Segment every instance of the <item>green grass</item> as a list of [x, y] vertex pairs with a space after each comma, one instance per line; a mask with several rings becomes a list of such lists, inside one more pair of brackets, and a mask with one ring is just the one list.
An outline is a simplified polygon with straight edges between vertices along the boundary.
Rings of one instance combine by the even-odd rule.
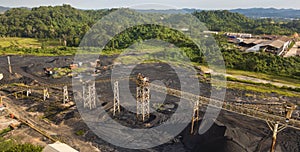
[[12, 130], [9, 126], [8, 128], [6, 128], [0, 131], [0, 136], [4, 136], [4, 135]]
[[260, 85], [256, 85], [240, 83], [232, 82], [227, 82], [227, 88], [243, 90], [252, 91], [258, 93], [263, 93], [261, 94], [270, 93], [274, 93], [285, 96], [290, 97], [300, 97], [300, 93], [291, 91], [289, 90], [273, 87], [264, 86]]
[[8, 37], [10, 38], [0, 38], [0, 47], [4, 48], [5, 47], [11, 47], [28, 48], [40, 48], [41, 46], [41, 44], [38, 39], [28, 38], [18, 38], [12, 37], [14, 38]]
[[28, 38], [9, 37], [8, 37], [4, 38], [0, 38], [0, 48], [10, 47], [25, 48], [37, 48], [48, 47], [52, 47], [61, 46], [60, 42], [57, 40], [42, 39]]
[[238, 82], [242, 83], [255, 85], [268, 87], [270, 88], [274, 88], [279, 89], [292, 91], [296, 92], [300, 92], [300, 88], [294, 88], [283, 86], [282, 87], [278, 86], [268, 83], [261, 83], [255, 82], [248, 80], [242, 80], [235, 78], [231, 77], [227, 77], [227, 81]]
[[83, 130], [79, 130], [74, 133], [78, 136], [80, 136], [84, 135], [85, 131]]
[[[300, 88], [300, 79], [296, 79], [296, 78], [282, 76], [278, 75], [274, 75], [262, 73], [256, 72], [245, 71], [232, 69], [226, 69], [226, 73], [231, 75], [238, 76], [245, 76], [260, 79], [269, 81], [273, 82], [280, 83], [288, 85], [292, 85]], [[195, 64], [195, 66], [199, 66], [203, 71], [208, 71], [209, 69], [209, 67], [203, 65]]]
[[300, 80], [298, 79], [276, 75], [272, 75], [261, 73], [245, 71], [229, 69], [227, 69], [227, 73], [233, 75], [238, 75], [251, 77], [261, 79], [270, 81], [284, 84], [291, 85], [298, 87], [300, 87]]
[[41, 152], [43, 149], [43, 147], [37, 145], [33, 145], [28, 143], [18, 143], [15, 141], [11, 139], [8, 139], [6, 140], [2, 138], [0, 138], [0, 151], [3, 152]]

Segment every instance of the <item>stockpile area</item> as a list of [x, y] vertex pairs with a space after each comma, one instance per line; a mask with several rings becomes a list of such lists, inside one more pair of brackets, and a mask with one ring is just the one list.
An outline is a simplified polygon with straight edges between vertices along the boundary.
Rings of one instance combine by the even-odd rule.
[[[239, 152], [256, 151], [268, 151], [271, 144], [271, 137], [272, 133], [264, 121], [261, 121], [231, 113], [222, 111], [214, 125], [204, 135], [190, 135], [190, 126], [186, 127], [178, 136], [167, 143], [147, 151], [217, 151]], [[50, 98], [45, 101], [42, 100], [43, 95], [41, 90], [33, 93], [30, 97], [22, 99], [22, 98], [15, 99], [10, 97], [15, 105], [22, 108], [28, 113], [48, 123], [51, 131], [56, 132], [58, 137], [76, 149], [83, 151], [96, 151], [92, 147], [96, 147], [103, 151], [144, 151], [146, 150], [133, 150], [125, 149], [111, 145], [95, 135], [86, 125], [81, 118], [76, 106], [71, 103], [64, 105], [62, 103], [62, 87], [49, 87]], [[30, 86], [36, 86], [57, 85], [65, 83], [71, 83], [71, 78], [67, 75], [56, 79], [45, 73], [45, 68], [68, 68], [73, 62], [73, 56], [51, 57], [19, 56], [12, 56], [11, 58], [13, 75], [8, 72], [7, 58], [3, 56], [0, 59], [1, 66], [0, 73], [4, 73], [4, 78], [0, 82], [1, 85], [9, 85], [8, 88], [1, 88], [2, 94], [8, 94], [22, 89], [10, 84], [17, 83], [23, 83]], [[134, 113], [121, 107], [121, 113], [114, 117], [120, 124], [134, 128], [143, 128], [159, 126], [163, 122], [170, 118], [177, 108], [179, 100], [175, 97], [167, 96], [166, 100], [161, 104], [161, 98], [152, 97], [150, 107], [157, 110], [152, 112], [149, 119], [144, 123], [137, 121]], [[131, 72], [131, 76], [135, 76], [138, 72], [150, 77], [150, 81], [159, 80], [163, 83], [173, 88], [179, 88], [176, 78], [173, 71], [165, 64], [140, 64]], [[252, 102], [255, 101], [265, 102], [276, 101], [299, 101], [298, 97], [283, 97], [275, 93], [264, 94], [256, 93], [251, 91], [235, 89], [227, 89], [225, 100], [233, 102], [238, 101]], [[300, 151], [300, 131], [288, 128], [278, 134], [277, 147], [277, 151], [288, 152], [295, 152]], [[97, 93], [101, 95], [97, 104], [103, 106], [112, 118], [113, 96], [113, 92], [110, 82], [96, 83]], [[101, 68], [96, 79], [103, 79], [110, 78], [111, 68]], [[200, 84], [201, 95], [209, 97], [211, 87], [209, 83], [204, 82]], [[33, 137], [43, 143], [50, 142], [45, 140], [42, 136], [25, 128], [28, 136], [23, 139], [27, 141], [29, 135]], [[100, 57], [101, 67], [109, 67], [113, 62], [111, 57]], [[135, 97], [135, 82], [130, 82], [130, 93]], [[70, 99], [73, 100], [73, 95], [80, 95], [80, 92], [72, 92], [70, 86], [69, 91]], [[125, 99], [120, 98], [121, 105], [130, 102]], [[14, 134], [9, 134], [6, 138], [14, 137]], [[30, 142], [34, 143], [36, 142], [30, 139]], [[165, 73], [169, 77], [164, 77]], [[172, 84], [169, 80], [173, 80]], [[150, 125], [145, 126], [145, 123]]]

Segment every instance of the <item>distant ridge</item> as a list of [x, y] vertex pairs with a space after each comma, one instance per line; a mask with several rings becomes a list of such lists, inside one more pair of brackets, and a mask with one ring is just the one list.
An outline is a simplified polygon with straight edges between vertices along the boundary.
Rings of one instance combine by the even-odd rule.
[[[300, 10], [292, 9], [285, 9], [267, 8], [250, 8], [248, 9], [235, 9], [229, 10], [230, 12], [239, 13], [251, 18], [268, 18], [287, 19], [300, 19]], [[181, 9], [177, 9], [161, 10], [150, 9], [148, 10], [137, 10], [142, 12], [161, 13], [171, 14], [182, 13], [192, 13], [196, 11], [202, 11], [204, 10], [196, 9], [185, 8]]]
[[7, 7], [0, 6], [0, 13], [4, 13], [6, 11], [10, 9], [11, 8]]
[[234, 12], [242, 14], [249, 17], [256, 18], [275, 18], [292, 19], [300, 19], [300, 10], [290, 9], [285, 9], [267, 8], [253, 8], [249, 9], [234, 9], [229, 11]]
[[[300, 10], [294, 9], [287, 9], [267, 8], [253, 8], [243, 9], [239, 8], [241, 9], [233, 9], [229, 10], [230, 12], [239, 13], [244, 15], [248, 17], [255, 18], [268, 18], [287, 19], [300, 19]], [[161, 13], [171, 14], [184, 13], [192, 13], [196, 11], [207, 11], [205, 10], [198, 9], [192, 8], [184, 8], [180, 9], [176, 9], [160, 10], [155, 9], [141, 10], [137, 10], [142, 12]], [[0, 7], [0, 14], [8, 10], [12, 8], [1, 6]]]

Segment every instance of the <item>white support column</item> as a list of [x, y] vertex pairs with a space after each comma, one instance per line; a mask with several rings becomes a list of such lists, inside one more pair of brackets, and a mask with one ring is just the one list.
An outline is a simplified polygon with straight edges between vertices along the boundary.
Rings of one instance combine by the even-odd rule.
[[43, 99], [45, 102], [45, 100], [50, 98], [49, 92], [47, 88], [43, 89]]
[[68, 91], [67, 86], [64, 86], [63, 89], [63, 104], [67, 104], [65, 103], [69, 101]]
[[120, 107], [119, 92], [119, 87], [118, 82], [117, 80], [114, 84], [114, 109], [113, 114], [115, 117], [116, 113], [116, 112], [120, 113]]
[[88, 86], [85, 82], [83, 85], [83, 94], [82, 92], [83, 104], [83, 105], [85, 109], [88, 105], [88, 101], [90, 97], [90, 93], [87, 86]]
[[84, 108], [88, 108], [87, 107], [90, 109], [96, 108], [96, 92], [95, 83], [94, 81], [92, 82], [87, 82], [83, 84], [83, 96], [82, 94], [83, 100]]
[[10, 56], [7, 56], [8, 66], [8, 68], [11, 75], [12, 73], [12, 69], [10, 60]]
[[89, 105], [90, 109], [96, 108], [96, 94], [95, 81], [92, 81], [89, 85], [90, 97], [89, 101], [90, 101]]
[[[143, 112], [144, 110], [143, 115], [145, 116], [143, 116], [144, 118], [148, 117], [149, 119], [150, 115], [150, 90], [149, 86], [145, 86], [143, 89]], [[143, 120], [144, 122], [144, 119]]]
[[32, 93], [31, 89], [27, 89], [26, 91], [26, 95], [27, 97]]
[[143, 112], [142, 109], [142, 101], [143, 103], [142, 96], [142, 88], [141, 87], [137, 87], [136, 90], [137, 105], [137, 114], [136, 112], [138, 118]]

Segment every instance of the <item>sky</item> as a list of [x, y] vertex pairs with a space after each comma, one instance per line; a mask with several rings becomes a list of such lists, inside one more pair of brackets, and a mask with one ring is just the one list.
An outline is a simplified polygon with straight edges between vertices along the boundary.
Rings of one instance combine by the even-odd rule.
[[[97, 9], [108, 8], [127, 7], [136, 6], [132, 8], [140, 8], [139, 5], [144, 4], [141, 8], [148, 9], [150, 8], [155, 9], [186, 8], [209, 9], [223, 9], [246, 8], [251, 8], [256, 7], [271, 8], [269, 7], [278, 8], [289, 8], [300, 9], [300, 0], [64, 0], [66, 1], [58, 0], [0, 0], [0, 6], [11, 7], [34, 7], [41, 6], [69, 4], [76, 8], [85, 9]], [[157, 5], [150, 5], [148, 4], [153, 3]]]

